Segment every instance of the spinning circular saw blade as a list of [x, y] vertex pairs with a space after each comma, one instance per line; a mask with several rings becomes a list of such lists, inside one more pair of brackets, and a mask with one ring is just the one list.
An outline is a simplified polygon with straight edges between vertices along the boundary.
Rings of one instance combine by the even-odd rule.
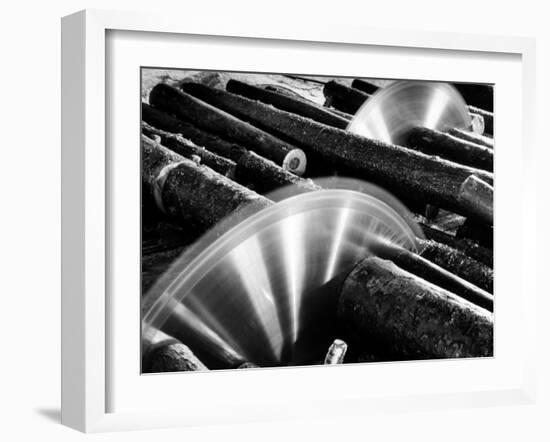
[[165, 278], [146, 294], [143, 324], [144, 342], [154, 342], [156, 332], [160, 330], [179, 339], [187, 345], [211, 368], [233, 368], [246, 361], [263, 366], [294, 365], [309, 363], [322, 358], [334, 336], [330, 326], [338, 295], [338, 278], [350, 271], [355, 263], [369, 255], [372, 242], [386, 241], [413, 250], [420, 231], [405, 214], [406, 210], [398, 201], [382, 190], [366, 183], [355, 185], [346, 180], [332, 185], [339, 188], [294, 195], [291, 188], [280, 201], [229, 227], [225, 226], [204, 238], [177, 260]]
[[411, 81], [399, 81], [380, 90], [370, 97], [354, 116], [347, 129], [352, 132], [370, 138], [392, 144], [402, 145], [406, 144], [408, 134], [411, 129], [418, 126], [441, 131], [445, 131], [451, 128], [466, 129], [471, 126], [471, 120], [467, 106], [459, 92], [452, 86], [446, 83]]

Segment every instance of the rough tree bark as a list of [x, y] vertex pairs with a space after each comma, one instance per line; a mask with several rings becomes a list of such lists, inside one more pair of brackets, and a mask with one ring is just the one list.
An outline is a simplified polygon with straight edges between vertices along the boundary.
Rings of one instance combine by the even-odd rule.
[[350, 114], [355, 114], [362, 105], [370, 96], [370, 95], [357, 89], [351, 88], [333, 80], [326, 83], [323, 90], [326, 100], [325, 105], [333, 107], [343, 112]]
[[457, 250], [431, 240], [423, 240], [417, 239], [420, 248], [419, 255], [426, 259], [451, 272], [465, 280], [490, 293], [493, 293], [493, 269], [471, 258], [465, 254]]
[[357, 265], [344, 283], [338, 307], [338, 315], [349, 335], [350, 345], [367, 346], [374, 341], [391, 353], [402, 358], [420, 359], [425, 358], [484, 357], [493, 355], [493, 320], [490, 312], [463, 299], [454, 294], [421, 279], [401, 269], [391, 262], [377, 258], [367, 258]]
[[491, 268], [493, 267], [493, 253], [491, 249], [484, 247], [469, 239], [456, 237], [440, 230], [429, 226], [423, 223], [419, 223], [427, 239], [440, 243], [457, 250], [465, 254], [471, 258]]
[[[167, 138], [176, 137], [177, 133], [189, 138], [197, 144], [209, 151], [232, 160], [235, 164], [233, 174], [229, 176], [239, 183], [253, 188], [257, 192], [262, 193], [269, 192], [283, 185], [296, 185], [305, 191], [319, 190], [309, 179], [304, 179], [282, 168], [275, 163], [239, 145], [227, 141], [187, 123], [181, 122], [176, 118], [143, 103], [142, 115], [148, 126], [149, 133], [163, 135]], [[164, 129], [164, 131], [150, 125], [155, 124]], [[222, 170], [211, 167], [219, 173], [223, 173]], [[213, 166], [205, 161], [204, 165]]]
[[148, 345], [142, 359], [142, 372], [147, 373], [171, 372], [186, 371], [203, 371], [208, 369], [194, 354], [189, 348], [177, 340], [168, 336], [161, 332], [156, 332], [163, 336], [159, 341]]
[[206, 166], [199, 165], [175, 153], [142, 135], [142, 181], [151, 191], [162, 210], [169, 215], [175, 218], [191, 224], [201, 230], [209, 228], [237, 209], [246, 206], [259, 210], [273, 204], [271, 201], [215, 172]]
[[348, 126], [349, 121], [327, 110], [327, 109], [302, 99], [298, 99], [282, 94], [232, 79], [227, 82], [226, 89], [230, 92], [240, 95], [253, 100], [258, 100], [264, 103], [273, 105], [277, 108], [303, 116], [328, 125], [344, 129]]
[[237, 161], [241, 155], [247, 151], [247, 149], [237, 144], [225, 140], [220, 137], [187, 122], [181, 120], [146, 103], [142, 103], [142, 117], [143, 121], [156, 128], [175, 134], [180, 134], [194, 142], [196, 145], [207, 147], [212, 152], [232, 160]]
[[152, 89], [149, 98], [151, 104], [160, 109], [173, 114], [182, 119], [188, 120], [198, 127], [214, 132], [235, 142], [241, 143], [246, 147], [274, 161], [286, 169], [300, 175], [305, 171], [306, 163], [306, 158], [303, 151], [215, 107], [180, 90], [165, 84], [158, 84]]
[[217, 172], [228, 177], [234, 177], [236, 165], [234, 161], [211, 152], [204, 147], [201, 147], [177, 134], [173, 134], [156, 128], [143, 121], [142, 126], [142, 133], [152, 139], [158, 136], [158, 141], [164, 146], [184, 157], [189, 159], [200, 158], [200, 164], [206, 165]]
[[415, 253], [403, 248], [386, 243], [382, 243], [376, 244], [372, 244], [371, 249], [377, 257], [390, 260], [404, 270], [424, 279], [461, 297], [481, 307], [491, 311], [493, 310], [493, 296], [484, 290], [465, 280], [459, 277], [450, 271], [445, 269]]
[[412, 129], [408, 137], [407, 146], [429, 155], [436, 155], [458, 163], [492, 172], [493, 170], [493, 153], [492, 149], [475, 144], [436, 130], [421, 127], [417, 127]]
[[394, 193], [412, 195], [422, 201], [462, 214], [466, 210], [458, 200], [458, 194], [460, 187], [466, 178], [473, 174], [492, 183], [492, 173], [423, 154], [410, 149], [373, 140], [313, 121], [225, 91], [195, 84], [192, 91], [201, 99], [261, 128], [289, 139], [307, 151], [317, 154], [327, 162], [343, 169], [348, 173], [384, 186]]
[[494, 150], [494, 140], [491, 138], [475, 133], [476, 132], [467, 131], [455, 128], [448, 129], [449, 134], [455, 137], [460, 138], [465, 140]]

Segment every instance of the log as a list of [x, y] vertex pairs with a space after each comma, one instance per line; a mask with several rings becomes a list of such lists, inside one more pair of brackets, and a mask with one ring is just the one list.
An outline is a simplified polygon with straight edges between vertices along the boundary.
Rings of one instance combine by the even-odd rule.
[[333, 343], [330, 346], [325, 357], [324, 361], [324, 365], [328, 365], [341, 364], [344, 362], [345, 355], [347, 350], [347, 344], [343, 341], [339, 339], [335, 339]]
[[[298, 100], [303, 100], [309, 103], [311, 102], [312, 104], [317, 105], [317, 104], [295, 92], [287, 87], [275, 84], [267, 84], [262, 87], [267, 90], [279, 93]], [[346, 120], [349, 123], [351, 121], [352, 115], [338, 110], [333, 108], [323, 107], [322, 108], [331, 113]]]
[[414, 127], [410, 132], [406, 146], [430, 155], [436, 155], [449, 160], [462, 164], [491, 172], [493, 171], [493, 151], [489, 148], [475, 144], [436, 130], [420, 127]]
[[173, 218], [190, 224], [201, 230], [209, 228], [237, 209], [247, 206], [254, 210], [260, 210], [273, 204], [271, 201], [215, 172], [206, 166], [199, 165], [175, 153], [142, 135], [142, 181], [144, 186], [151, 189], [160, 208], [166, 213]]
[[[273, 162], [250, 151], [239, 145], [228, 142], [218, 137], [186, 123], [181, 123], [175, 118], [145, 104], [143, 115], [147, 115], [148, 120], [156, 123], [165, 128], [174, 130], [178, 133], [183, 133], [205, 148], [209, 151], [216, 152], [236, 162], [233, 173], [230, 177], [239, 183], [253, 188], [257, 193], [264, 193], [272, 191], [282, 186], [295, 185], [301, 190], [307, 191], [320, 190], [308, 179], [304, 179], [280, 167]], [[150, 126], [149, 133], [164, 133], [168, 135], [177, 136]], [[220, 173], [220, 170], [215, 170]]]
[[354, 79], [351, 84], [352, 88], [357, 89], [361, 91], [370, 95], [374, 94], [376, 92], [380, 89], [380, 87], [369, 81], [361, 79]]
[[424, 240], [418, 239], [417, 241], [419, 248], [419, 255], [461, 278], [490, 293], [493, 293], [493, 269], [471, 258], [464, 253], [432, 240]]
[[492, 85], [467, 83], [452, 83], [452, 84], [462, 96], [467, 104], [492, 112], [493, 111], [494, 90]]
[[203, 147], [200, 147], [191, 141], [184, 138], [180, 135], [171, 133], [155, 128], [144, 121], [142, 124], [142, 133], [152, 139], [157, 136], [161, 144], [173, 151], [186, 158], [191, 159], [195, 156], [200, 158], [200, 163], [209, 167], [213, 170], [230, 178], [234, 177], [236, 165], [234, 161], [213, 153]]
[[[306, 158], [303, 151], [255, 127], [180, 90], [165, 84], [157, 84], [150, 93], [149, 100], [152, 105], [167, 112], [172, 113], [178, 117], [189, 121], [199, 127], [215, 133], [234, 142], [241, 143], [246, 147], [274, 161], [286, 169], [300, 175], [305, 171], [306, 163]], [[188, 84], [181, 86], [187, 88]]]
[[229, 142], [219, 137], [197, 127], [191, 124], [153, 107], [146, 103], [142, 103], [142, 117], [143, 121], [156, 128], [175, 134], [180, 134], [200, 146], [206, 147], [212, 152], [236, 162], [247, 149], [237, 144]]
[[462, 204], [470, 213], [472, 217], [488, 225], [493, 225], [493, 187], [488, 184], [484, 181], [473, 175], [465, 180], [460, 189], [458, 197]]
[[484, 118], [480, 115], [479, 114], [469, 113], [470, 121], [471, 119], [468, 129], [474, 133], [480, 135], [485, 133], [485, 122]]
[[456, 234], [457, 238], [464, 239], [468, 239], [475, 242], [484, 247], [492, 249], [494, 241], [493, 240], [494, 231], [492, 226], [485, 224], [480, 223], [472, 219], [466, 219], [466, 221], [457, 229]]
[[323, 91], [326, 99], [325, 106], [333, 107], [341, 111], [352, 115], [356, 113], [363, 104], [370, 96], [370, 95], [359, 90], [348, 87], [336, 81], [332, 80], [324, 84]]
[[493, 355], [493, 318], [490, 312], [467, 301], [454, 294], [421, 279], [401, 269], [392, 262], [374, 257], [369, 257], [356, 266], [344, 283], [338, 307], [338, 317], [348, 332], [350, 345], [370, 347], [376, 341], [379, 347], [401, 359], [447, 358], [470, 357], [487, 357]]
[[468, 106], [469, 113], [474, 115], [478, 115], [482, 117], [484, 122], [484, 133], [488, 135], [493, 136], [493, 113], [473, 106]]
[[475, 260], [491, 268], [493, 267], [493, 254], [492, 250], [482, 246], [471, 240], [466, 238], [458, 238], [435, 228], [429, 226], [423, 223], [419, 223], [419, 224], [427, 239], [446, 245], [463, 253]]
[[385, 242], [371, 244], [371, 251], [380, 258], [390, 260], [402, 269], [451, 292], [489, 311], [493, 311], [493, 296], [487, 292], [472, 284], [458, 276], [426, 259], [421, 256], [401, 247]]
[[253, 100], [258, 100], [264, 103], [272, 105], [279, 109], [287, 111], [325, 124], [343, 129], [347, 128], [349, 122], [348, 120], [338, 116], [322, 107], [302, 99], [300, 100], [289, 96], [241, 82], [237, 80], [231, 79], [226, 86], [227, 91], [240, 95]]
[[193, 92], [201, 99], [257, 126], [262, 129], [288, 139], [308, 152], [318, 155], [327, 163], [339, 168], [345, 174], [353, 175], [376, 183], [399, 195], [410, 195], [425, 203], [429, 203], [461, 214], [464, 210], [457, 198], [461, 184], [472, 174], [492, 183], [491, 173], [430, 156], [410, 149], [373, 140], [339, 129], [325, 125], [219, 89], [215, 89], [202, 85], [195, 85]]
[[320, 190], [320, 187], [316, 185], [310, 180], [299, 177], [278, 166], [273, 162], [262, 157], [251, 151], [248, 151], [240, 157], [236, 164], [236, 169], [234, 179], [239, 183], [251, 187], [257, 192], [263, 194], [277, 189], [284, 186], [293, 185], [300, 193], [304, 192]]
[[476, 133], [455, 128], [452, 128], [447, 132], [451, 135], [455, 137], [460, 138], [465, 140], [494, 150], [494, 141], [493, 139]]
[[209, 370], [193, 353], [189, 348], [177, 340], [161, 332], [158, 332], [154, 343], [145, 341], [145, 348], [147, 348], [142, 358], [142, 373], [148, 373], [191, 371]]

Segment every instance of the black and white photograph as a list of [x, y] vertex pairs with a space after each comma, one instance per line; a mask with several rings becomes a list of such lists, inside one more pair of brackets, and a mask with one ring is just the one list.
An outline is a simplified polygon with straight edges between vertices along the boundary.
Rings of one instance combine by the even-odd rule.
[[370, 78], [366, 75], [340, 78], [307, 74], [206, 71], [174, 68], [141, 67], [141, 259], [142, 373], [368, 363], [456, 358], [485, 358], [493, 356], [493, 171], [493, 84]]

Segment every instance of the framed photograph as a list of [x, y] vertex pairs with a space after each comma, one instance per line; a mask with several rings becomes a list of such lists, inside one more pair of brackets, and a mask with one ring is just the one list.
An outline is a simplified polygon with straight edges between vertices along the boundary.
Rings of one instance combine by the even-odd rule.
[[182, 26], [175, 17], [87, 10], [63, 18], [62, 301], [62, 422], [85, 432], [252, 421], [429, 408], [528, 403], [533, 400], [534, 275], [528, 259], [534, 238], [529, 169], [533, 153], [534, 89], [534, 42], [530, 39], [347, 28], [340, 26], [283, 27], [249, 22], [217, 23], [200, 16]]

